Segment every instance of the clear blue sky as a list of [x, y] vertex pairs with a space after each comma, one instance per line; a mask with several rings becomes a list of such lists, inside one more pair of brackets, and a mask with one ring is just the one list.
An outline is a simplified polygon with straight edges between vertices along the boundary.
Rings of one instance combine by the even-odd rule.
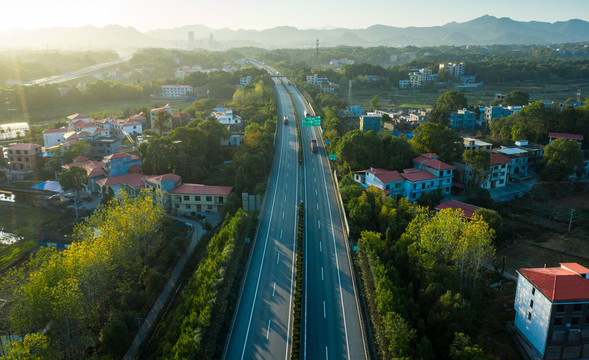
[[239, 29], [264, 29], [285, 25], [301, 28], [323, 28], [330, 27], [363, 28], [376, 24], [381, 24], [401, 27], [442, 25], [452, 21], [463, 22], [488, 14], [498, 17], [508, 17], [520, 21], [540, 21], [553, 22], [578, 18], [589, 22], [589, 0], [496, 0], [492, 1], [469, 0], [423, 0], [419, 1], [399, 0], [233, 0], [214, 1], [192, 0], [104, 0], [98, 1], [70, 0], [4, 0], [9, 4], [3, 4], [0, 29], [19, 27], [31, 29], [56, 26], [69, 27], [79, 27], [85, 25], [103, 26], [113, 24], [132, 26], [142, 31], [158, 28], [172, 28], [186, 25], [201, 24], [216, 29], [224, 28]]

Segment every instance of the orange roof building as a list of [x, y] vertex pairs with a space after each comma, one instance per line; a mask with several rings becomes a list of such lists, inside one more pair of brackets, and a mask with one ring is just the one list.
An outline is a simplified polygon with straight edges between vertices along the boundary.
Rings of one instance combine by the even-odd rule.
[[589, 326], [589, 269], [577, 263], [561, 263], [559, 267], [525, 268], [518, 271], [518, 280], [514, 305], [516, 312], [514, 326], [519, 336], [534, 352], [533, 357], [544, 359], [576, 359], [589, 357], [589, 336], [584, 335]]

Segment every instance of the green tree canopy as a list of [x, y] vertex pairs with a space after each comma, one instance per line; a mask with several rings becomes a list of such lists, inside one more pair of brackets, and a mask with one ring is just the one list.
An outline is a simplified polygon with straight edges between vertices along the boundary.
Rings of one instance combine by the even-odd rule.
[[466, 164], [470, 165], [470, 169], [471, 173], [470, 181], [473, 186], [479, 186], [484, 183], [487, 179], [490, 166], [490, 156], [489, 152], [482, 150], [471, 150], [469, 151], [465, 151], [462, 155], [463, 160]]
[[506, 94], [503, 100], [503, 106], [519, 106], [528, 105], [529, 101], [529, 94], [525, 92], [518, 90], [514, 90], [507, 94]]
[[171, 130], [172, 118], [172, 116], [169, 112], [165, 111], [159, 111], [156, 115], [156, 116], [153, 122], [153, 128], [159, 132], [161, 134], [170, 130]]
[[566, 139], [554, 139], [552, 143], [546, 146], [543, 160], [544, 168], [541, 175], [548, 180], [554, 181], [565, 180], [571, 175], [575, 173], [580, 176], [583, 165], [583, 154], [577, 141]]
[[69, 169], [63, 170], [59, 177], [59, 182], [64, 190], [71, 190], [75, 192], [78, 197], [80, 191], [87, 182], [87, 173], [85, 169], [81, 167], [77, 166], [73, 166]]
[[421, 153], [434, 153], [439, 155], [441, 161], [447, 162], [451, 162], [458, 157], [462, 155], [464, 147], [462, 138], [449, 128], [443, 125], [434, 123], [422, 123], [414, 132], [415, 136], [412, 140], [412, 143], [417, 151]]

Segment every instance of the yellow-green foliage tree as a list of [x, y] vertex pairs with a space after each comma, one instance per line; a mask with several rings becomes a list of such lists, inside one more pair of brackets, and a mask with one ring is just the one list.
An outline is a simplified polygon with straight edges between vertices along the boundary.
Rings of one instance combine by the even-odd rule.
[[112, 315], [113, 305], [130, 292], [141, 279], [147, 259], [156, 255], [164, 239], [158, 231], [168, 216], [161, 207], [153, 204], [149, 196], [143, 193], [135, 198], [125, 197], [114, 202], [112, 206], [99, 208], [96, 213], [75, 228], [73, 234], [74, 241], [69, 249], [58, 251], [52, 248], [43, 249], [23, 266], [10, 272], [6, 278], [12, 292], [12, 306], [10, 316], [11, 332], [19, 334], [37, 333], [50, 324], [49, 337], [52, 349], [59, 349], [63, 358], [82, 358], [88, 347], [99, 345], [99, 333]]
[[465, 280], [473, 280], [473, 292], [480, 272], [485, 262], [491, 262], [495, 253], [493, 242], [495, 233], [483, 219], [480, 215], [475, 214], [470, 221], [464, 218], [461, 210], [444, 209], [436, 214], [429, 212], [421, 212], [408, 227], [409, 233], [416, 241], [413, 246], [414, 250], [425, 255], [430, 260], [439, 264], [444, 264], [454, 269], [459, 277], [461, 287], [465, 286]]

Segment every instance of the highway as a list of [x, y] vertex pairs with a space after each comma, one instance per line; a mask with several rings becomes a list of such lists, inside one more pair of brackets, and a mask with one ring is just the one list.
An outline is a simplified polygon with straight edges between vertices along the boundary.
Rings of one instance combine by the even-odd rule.
[[[258, 228], [250, 264], [246, 274], [245, 282], [224, 354], [224, 359], [289, 359], [292, 342], [292, 315], [294, 284], [297, 207], [300, 199], [299, 186], [299, 173], [296, 130], [291, 100], [278, 79], [274, 79], [277, 91], [279, 111], [277, 124], [276, 147], [271, 174]], [[290, 125], [284, 125], [282, 120], [285, 115], [290, 119]]]
[[[338, 211], [335, 185], [330, 173], [328, 158], [320, 136], [320, 129], [316, 127], [301, 127], [302, 142], [304, 157], [304, 177], [305, 225], [305, 254], [304, 315], [302, 327], [303, 359], [366, 359], [365, 346], [361, 328], [359, 309], [354, 291], [350, 265], [343, 232], [343, 225]], [[298, 92], [293, 87], [291, 91], [299, 114], [303, 114], [305, 110], [312, 114], [311, 110]], [[310, 139], [317, 139], [319, 146], [318, 153], [311, 152]]]
[[124, 59], [118, 60], [100, 64], [90, 66], [82, 69], [59, 75], [55, 75], [43, 78], [30, 81], [27, 85], [40, 85], [62, 83], [67, 81], [74, 80], [80, 77], [92, 75], [98, 72], [100, 72], [104, 69], [125, 62], [130, 58], [126, 58]]
[[[292, 318], [297, 205], [300, 201], [305, 201], [305, 240], [303, 314], [301, 333], [301, 354], [304, 359], [367, 359], [358, 306], [356, 299], [341, 218], [338, 211], [335, 186], [331, 175], [326, 153], [320, 135], [320, 129], [315, 127], [301, 127], [304, 167], [298, 167], [297, 142], [295, 120], [299, 122], [305, 111], [312, 112], [301, 95], [294, 86], [287, 86], [296, 107], [300, 119], [295, 119], [291, 101], [286, 89], [280, 84], [281, 80], [275, 78], [279, 109], [276, 148], [269, 184], [251, 258], [234, 320], [224, 353], [224, 359], [289, 359], [292, 343]], [[317, 153], [311, 153], [310, 142], [312, 138], [318, 140], [319, 148]], [[284, 115], [289, 116], [290, 124], [285, 126], [282, 121]]]

